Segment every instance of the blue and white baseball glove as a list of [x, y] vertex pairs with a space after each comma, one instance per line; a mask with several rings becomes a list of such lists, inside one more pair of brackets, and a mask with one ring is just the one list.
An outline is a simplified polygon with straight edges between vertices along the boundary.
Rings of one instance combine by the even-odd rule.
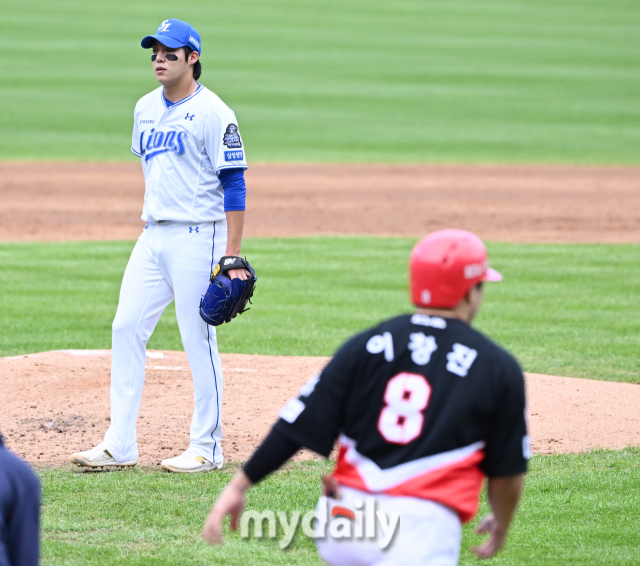
[[[200, 315], [205, 322], [213, 326], [217, 326], [230, 321], [247, 310], [246, 306], [252, 297], [257, 280], [256, 272], [244, 258], [229, 256], [224, 256], [215, 267], [211, 276], [209, 288], [201, 300], [199, 311]], [[238, 278], [232, 280], [228, 277], [227, 272], [234, 269], [245, 269], [250, 273], [250, 277], [244, 281]]]

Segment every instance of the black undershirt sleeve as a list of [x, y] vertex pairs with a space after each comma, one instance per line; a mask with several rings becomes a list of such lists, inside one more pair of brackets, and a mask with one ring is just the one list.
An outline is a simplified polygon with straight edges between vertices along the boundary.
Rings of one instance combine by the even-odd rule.
[[254, 453], [243, 469], [250, 481], [255, 484], [280, 467], [299, 450], [301, 446], [274, 428]]

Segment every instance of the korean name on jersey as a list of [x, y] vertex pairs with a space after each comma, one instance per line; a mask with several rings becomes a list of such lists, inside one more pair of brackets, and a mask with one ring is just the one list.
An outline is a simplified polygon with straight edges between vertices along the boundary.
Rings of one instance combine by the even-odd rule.
[[235, 115], [215, 93], [198, 84], [196, 91], [190, 96], [168, 107], [163, 94], [162, 86], [140, 99], [135, 108], [132, 142], [132, 152], [141, 158], [146, 186], [142, 219], [146, 221], [175, 221], [189, 223], [201, 223], [219, 221], [225, 218], [223, 202], [223, 189], [217, 175], [222, 169], [237, 168], [247, 169], [246, 158]]
[[511, 355], [462, 321], [416, 314], [396, 317], [356, 336], [343, 345], [319, 376], [311, 380], [282, 410], [276, 429], [293, 441], [325, 456], [329, 455], [338, 437], [340, 448], [334, 477], [342, 484], [368, 492], [428, 499], [440, 502], [458, 512], [462, 521], [469, 521], [477, 511], [483, 475], [494, 477], [515, 475], [526, 471], [526, 461], [530, 454], [526, 427], [524, 378], [517, 362]]

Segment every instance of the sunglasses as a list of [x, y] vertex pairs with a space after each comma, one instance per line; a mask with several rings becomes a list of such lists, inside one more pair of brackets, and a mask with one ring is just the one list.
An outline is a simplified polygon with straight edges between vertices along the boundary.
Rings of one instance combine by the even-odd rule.
[[[169, 53], [165, 56], [168, 61], [176, 61], [178, 60], [178, 56], [174, 54], [170, 53]], [[156, 60], [157, 56], [157, 54], [152, 54], [151, 56], [151, 60], [152, 62]]]

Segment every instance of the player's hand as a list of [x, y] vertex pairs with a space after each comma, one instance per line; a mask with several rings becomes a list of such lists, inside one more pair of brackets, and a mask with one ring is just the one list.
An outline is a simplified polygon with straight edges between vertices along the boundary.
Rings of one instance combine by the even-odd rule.
[[332, 476], [323, 476], [322, 478], [324, 491], [324, 495], [329, 498], [337, 500], [342, 500], [342, 495], [340, 485], [338, 481]]
[[231, 280], [237, 278], [241, 280], [247, 280], [250, 276], [251, 274], [245, 269], [234, 269], [227, 272], [228, 276]]
[[223, 491], [211, 511], [205, 523], [202, 534], [203, 538], [211, 544], [222, 544], [223, 540], [222, 533], [222, 522], [227, 515], [231, 515], [231, 522], [230, 526], [233, 531], [237, 531], [240, 516], [245, 506], [245, 492], [251, 484], [246, 475], [241, 471], [234, 478]]
[[506, 531], [504, 532], [500, 531], [497, 521], [493, 514], [485, 516], [484, 518], [476, 529], [476, 534], [489, 534], [489, 538], [483, 545], [472, 547], [472, 551], [481, 558], [491, 558], [501, 550], [505, 543], [506, 537]]

